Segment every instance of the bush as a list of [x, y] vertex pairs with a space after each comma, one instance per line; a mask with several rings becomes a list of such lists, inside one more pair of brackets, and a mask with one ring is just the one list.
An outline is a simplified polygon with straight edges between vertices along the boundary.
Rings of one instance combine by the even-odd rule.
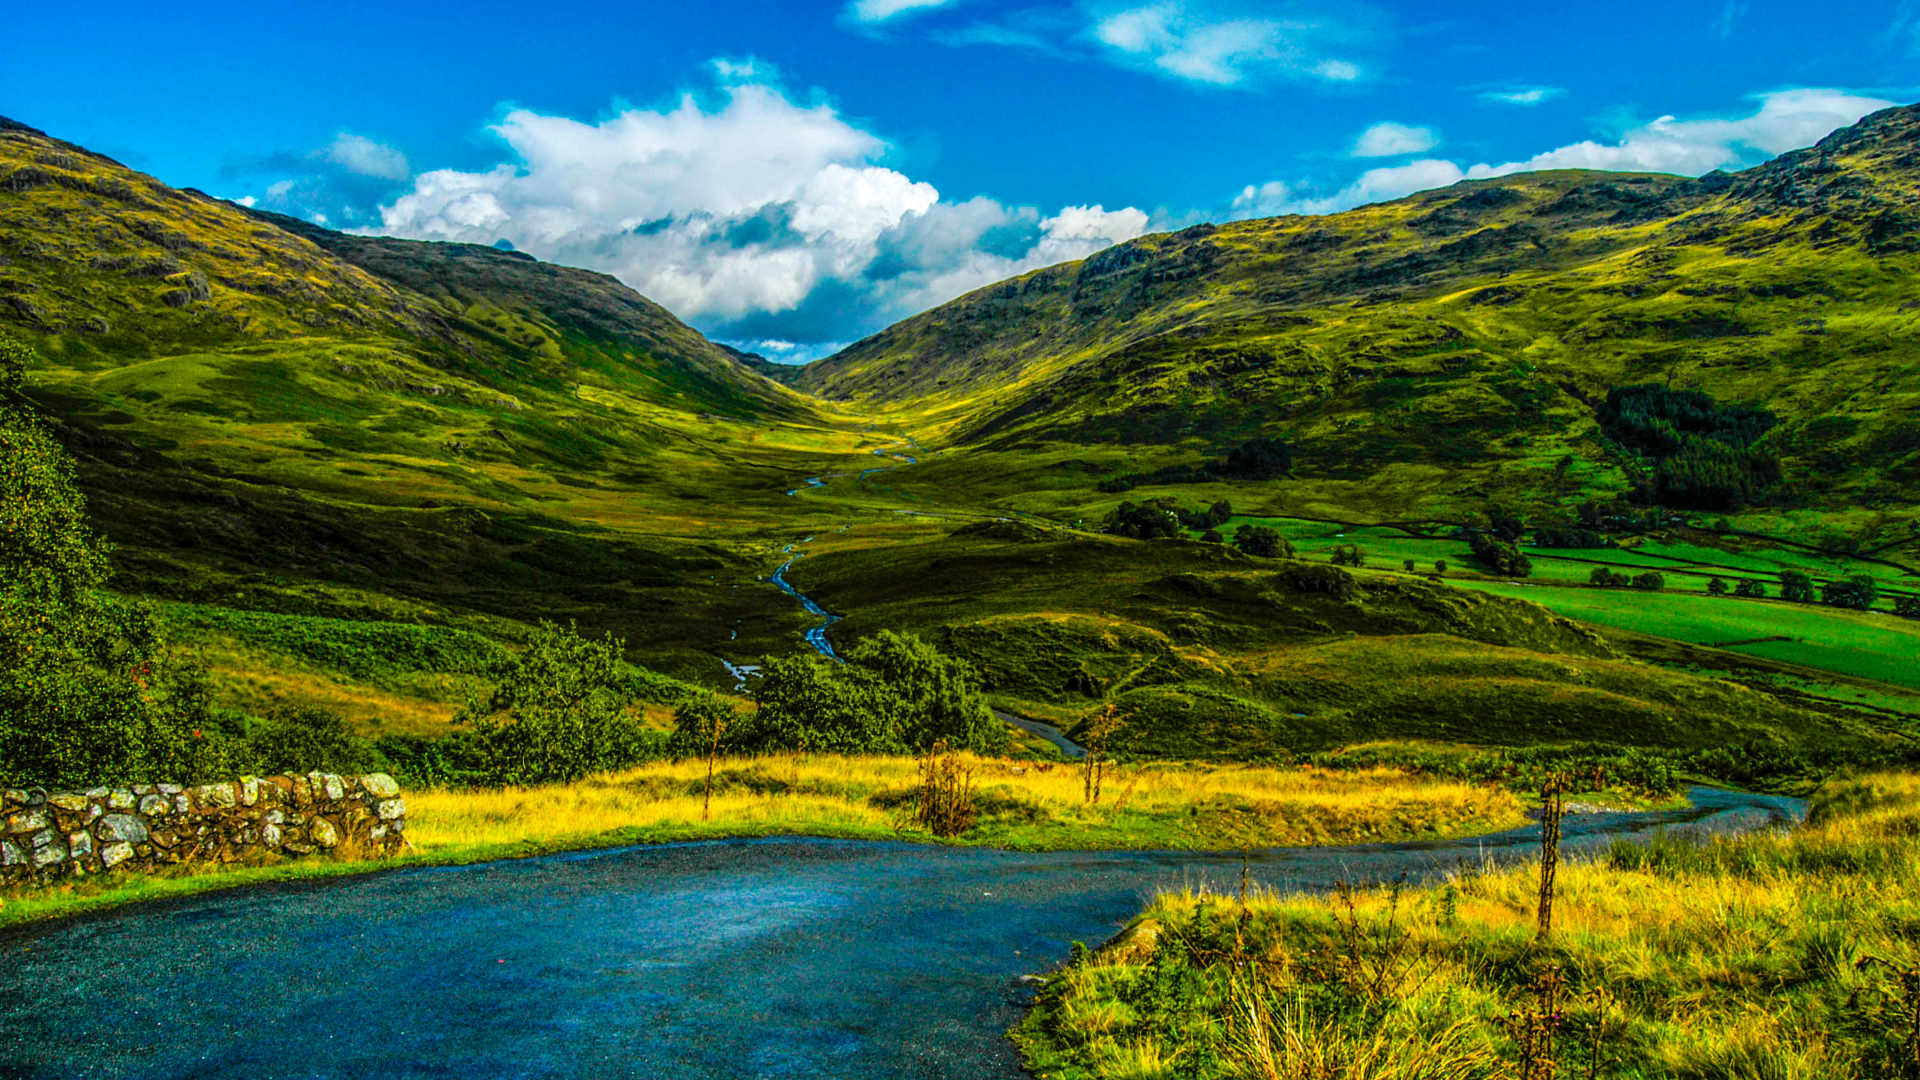
[[1329, 565], [1300, 562], [1291, 565], [1276, 575], [1274, 580], [1292, 592], [1303, 593], [1324, 594], [1343, 600], [1351, 599], [1357, 595], [1357, 582], [1353, 575], [1338, 567]]
[[1168, 498], [1140, 504], [1125, 501], [1109, 515], [1104, 531], [1114, 535], [1136, 539], [1172, 538], [1181, 535], [1181, 521], [1175, 500]]
[[1920, 619], [1920, 596], [1899, 596], [1894, 599], [1894, 613], [1899, 616], [1911, 619]]
[[1709, 582], [1707, 586], [1707, 590], [1711, 595], [1718, 596], [1726, 595], [1729, 591], [1729, 587], [1726, 581], [1716, 575]]
[[1357, 544], [1349, 543], [1335, 547], [1332, 551], [1330, 561], [1334, 566], [1341, 566], [1364, 567], [1366, 558], [1365, 553]]
[[314, 705], [291, 705], [278, 708], [248, 734], [247, 747], [251, 771], [264, 775], [290, 775], [314, 771], [348, 774], [368, 773], [378, 767], [378, 756], [372, 743], [354, 733], [341, 715]]
[[1237, 530], [1233, 540], [1233, 546], [1244, 553], [1263, 558], [1292, 558], [1296, 552], [1289, 540], [1270, 527], [1262, 526], [1244, 526]]
[[1656, 591], [1665, 587], [1664, 576], [1654, 571], [1648, 571], [1632, 577], [1632, 588], [1648, 591]]
[[1468, 531], [1467, 539], [1476, 560], [1489, 571], [1498, 575], [1519, 578], [1529, 577], [1531, 573], [1531, 560], [1510, 540], [1500, 539], [1493, 534]]
[[1223, 543], [1225, 538], [1217, 529], [1209, 529], [1200, 536], [1201, 542], [1216, 544]]
[[1764, 598], [1768, 595], [1766, 587], [1761, 581], [1749, 579], [1742, 579], [1735, 585], [1734, 592], [1736, 596], [1748, 598]]
[[1795, 570], [1784, 570], [1779, 573], [1782, 600], [1794, 602], [1810, 602], [1813, 597], [1813, 583], [1811, 578], [1803, 572]]
[[1611, 588], [1627, 588], [1634, 582], [1625, 574], [1614, 570], [1609, 567], [1602, 566], [1593, 568], [1589, 576], [1589, 585]]
[[1856, 575], [1845, 581], [1829, 583], [1822, 587], [1822, 602], [1828, 605], [1860, 610], [1870, 609], [1878, 598], [1878, 583], [1871, 575]]
[[454, 722], [474, 726], [486, 778], [497, 785], [570, 782], [593, 772], [625, 767], [648, 757], [659, 749], [658, 738], [646, 732], [631, 707], [635, 700], [623, 667], [624, 642], [609, 635], [598, 642], [580, 637], [574, 625], [563, 629], [543, 619], [521, 654], [495, 665], [493, 690], [469, 703]]
[[735, 753], [800, 750], [846, 753], [900, 753], [925, 750], [941, 740], [956, 748], [994, 754], [1005, 748], [1008, 734], [982, 696], [980, 676], [969, 662], [942, 654], [915, 636], [882, 631], [849, 650], [844, 666], [815, 657], [789, 657], [771, 661], [763, 671], [756, 694], [758, 709], [752, 716], [740, 718], [734, 735], [722, 735], [722, 748]]

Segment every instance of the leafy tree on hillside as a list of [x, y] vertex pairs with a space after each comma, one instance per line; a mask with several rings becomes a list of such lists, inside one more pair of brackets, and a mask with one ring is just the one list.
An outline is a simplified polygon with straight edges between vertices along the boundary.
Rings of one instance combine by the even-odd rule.
[[1803, 572], [1789, 569], [1781, 571], [1779, 575], [1780, 581], [1781, 599], [1793, 602], [1811, 602], [1814, 594], [1812, 579]]
[[1625, 574], [1604, 566], [1599, 566], [1592, 570], [1589, 577], [1589, 584], [1600, 587], [1615, 588], [1622, 588], [1629, 587], [1633, 581]]
[[1182, 524], [1176, 501], [1168, 497], [1139, 504], [1130, 501], [1124, 502], [1109, 515], [1105, 529], [1110, 534], [1141, 540], [1178, 537], [1181, 533]]
[[308, 704], [281, 706], [248, 735], [249, 770], [264, 775], [289, 775], [317, 770], [345, 774], [365, 773], [376, 767], [377, 757], [373, 745], [356, 734], [340, 714], [318, 706]]
[[1783, 479], [1778, 459], [1755, 446], [1779, 421], [1766, 409], [1720, 404], [1703, 392], [1649, 384], [1613, 388], [1597, 414], [1603, 429], [1618, 444], [1653, 460], [1653, 468], [1636, 488], [1636, 498], [1661, 505], [1706, 510], [1735, 510], [1761, 499]]
[[1350, 543], [1337, 546], [1332, 550], [1330, 561], [1333, 565], [1360, 567], [1365, 565], [1365, 552], [1357, 544]]
[[1236, 531], [1233, 542], [1235, 548], [1249, 555], [1266, 558], [1292, 558], [1296, 551], [1289, 540], [1269, 526], [1244, 526]]
[[1860, 574], [1843, 581], [1829, 583], [1822, 587], [1822, 602], [1828, 605], [1863, 610], [1870, 609], [1878, 598], [1878, 582], [1870, 575]]
[[1718, 596], [1723, 596], [1729, 591], [1729, 587], [1726, 581], [1716, 575], [1709, 582], [1707, 586], [1707, 590], [1711, 595]]
[[1217, 544], [1224, 542], [1224, 536], [1216, 529], [1209, 529], [1202, 534], [1200, 538], [1202, 542]]
[[1247, 441], [1230, 451], [1220, 472], [1229, 477], [1256, 480], [1268, 480], [1282, 478], [1290, 473], [1293, 462], [1293, 451], [1287, 444], [1277, 439], [1257, 438]]
[[1920, 619], [1920, 596], [1899, 596], [1894, 599], [1894, 613], [1899, 616], [1911, 619]]
[[1512, 540], [1498, 538], [1496, 534], [1467, 530], [1466, 537], [1476, 560], [1493, 573], [1503, 576], [1521, 578], [1531, 576], [1531, 561]]
[[474, 725], [486, 771], [494, 783], [506, 784], [570, 782], [593, 772], [625, 767], [645, 758], [656, 745], [631, 709], [635, 702], [632, 686], [623, 669], [624, 642], [609, 635], [598, 641], [581, 637], [572, 623], [565, 629], [543, 619], [522, 652], [495, 666], [493, 689], [472, 699], [454, 722]]
[[1443, 559], [1434, 561], [1434, 569], [1435, 573], [1440, 574], [1446, 573], [1448, 569], [1448, 563]]
[[1632, 588], [1648, 591], [1656, 591], [1665, 587], [1665, 581], [1663, 575], [1655, 571], [1648, 571], [1632, 577]]
[[1747, 598], [1765, 598], [1767, 594], [1766, 586], [1761, 581], [1750, 579], [1742, 579], [1735, 585], [1734, 592], [1736, 596]]
[[86, 524], [84, 501], [75, 486], [72, 461], [15, 394], [32, 354], [19, 343], [0, 336], [0, 784], [86, 787], [108, 782], [195, 780], [225, 769], [229, 745], [214, 720], [204, 670], [167, 652], [151, 607], [122, 600], [105, 590], [111, 575], [107, 546]]
[[756, 692], [757, 712], [741, 719], [736, 736], [723, 737], [722, 746], [732, 752], [811, 750], [850, 753], [899, 753], [923, 751], [942, 741], [952, 748], [991, 753], [1004, 748], [1008, 735], [982, 696], [979, 673], [966, 661], [945, 655], [914, 636], [882, 631], [849, 650], [844, 666], [811, 657], [785, 657], [767, 664]]

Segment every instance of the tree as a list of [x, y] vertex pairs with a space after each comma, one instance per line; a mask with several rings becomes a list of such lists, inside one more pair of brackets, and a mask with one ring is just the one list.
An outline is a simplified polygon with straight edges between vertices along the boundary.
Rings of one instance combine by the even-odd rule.
[[1894, 613], [1901, 617], [1912, 619], [1920, 619], [1920, 596], [1899, 596], [1894, 599]]
[[710, 820], [714, 770], [724, 736], [737, 726], [738, 714], [731, 704], [712, 693], [704, 693], [687, 698], [675, 710], [675, 729], [668, 741], [668, 752], [677, 758], [705, 755], [707, 762], [707, 771], [703, 798], [703, 820]]
[[1435, 573], [1440, 574], [1446, 573], [1448, 569], [1448, 563], [1443, 559], [1435, 561], [1434, 566]]
[[846, 753], [901, 753], [924, 750], [942, 740], [955, 748], [990, 753], [1003, 749], [1008, 736], [981, 694], [981, 679], [971, 663], [945, 655], [914, 636], [882, 631], [849, 650], [844, 666], [808, 656], [777, 659], [765, 666], [756, 695], [758, 709], [737, 738], [724, 739], [721, 746], [734, 752], [806, 750]]
[[1176, 501], [1168, 497], [1139, 504], [1124, 502], [1109, 515], [1105, 531], [1115, 535], [1142, 540], [1177, 537], [1181, 532], [1182, 525]]
[[590, 773], [623, 767], [642, 759], [653, 746], [631, 709], [635, 697], [623, 670], [624, 642], [609, 635], [598, 642], [582, 637], [571, 622], [565, 629], [542, 619], [523, 652], [496, 665], [493, 689], [472, 699], [454, 722], [474, 725], [488, 776], [498, 784], [527, 784], [574, 781]]
[[1664, 576], [1655, 571], [1648, 571], [1632, 577], [1632, 588], [1649, 591], [1656, 591], [1665, 587]]
[[1465, 536], [1476, 560], [1494, 574], [1519, 578], [1531, 576], [1531, 561], [1512, 540], [1500, 539], [1497, 534], [1485, 533], [1469, 530]]
[[168, 652], [151, 607], [118, 598], [105, 589], [111, 576], [107, 545], [86, 525], [84, 501], [75, 486], [72, 461], [15, 394], [33, 354], [18, 342], [0, 336], [0, 785], [87, 787], [107, 783], [198, 780], [226, 769], [231, 742], [214, 722], [205, 670]]
[[1632, 584], [1632, 580], [1625, 574], [1604, 566], [1599, 566], [1592, 570], [1589, 577], [1589, 583], [1595, 586], [1611, 588], [1625, 588]]
[[1217, 544], [1224, 542], [1224, 536], [1216, 529], [1208, 529], [1202, 534], [1200, 538], [1202, 542]]
[[1726, 581], [1716, 575], [1709, 582], [1707, 586], [1707, 590], [1711, 595], [1718, 596], [1725, 596], [1730, 589]]
[[1810, 602], [1813, 597], [1813, 580], [1803, 572], [1795, 570], [1784, 570], [1779, 573], [1781, 595], [1781, 599], [1793, 602]]
[[1267, 438], [1254, 438], [1243, 443], [1229, 452], [1222, 471], [1229, 477], [1257, 480], [1281, 479], [1290, 473], [1293, 460], [1292, 450], [1283, 441]]
[[1822, 587], [1822, 601], [1828, 605], [1863, 610], [1870, 609], [1878, 597], [1878, 583], [1871, 575], [1860, 574], [1843, 581], [1829, 583]]
[[1332, 550], [1330, 561], [1333, 565], [1360, 567], [1365, 565], [1365, 552], [1357, 544], [1350, 543], [1337, 546]]
[[1741, 579], [1735, 586], [1734, 591], [1735, 595], [1744, 598], [1766, 598], [1767, 590], [1763, 582], [1751, 579]]
[[1290, 541], [1271, 527], [1263, 526], [1243, 526], [1236, 531], [1233, 542], [1235, 548], [1246, 554], [1264, 558], [1292, 558], [1296, 552]]
[[1405, 559], [1403, 562], [1403, 570], [1407, 573], [1415, 573], [1417, 569], [1416, 561], [1412, 559]]

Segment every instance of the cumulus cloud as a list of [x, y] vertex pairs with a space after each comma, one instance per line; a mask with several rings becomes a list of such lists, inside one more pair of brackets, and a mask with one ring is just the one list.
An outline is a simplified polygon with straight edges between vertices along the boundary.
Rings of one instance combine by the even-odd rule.
[[1891, 102], [1830, 89], [1805, 88], [1758, 95], [1759, 107], [1748, 116], [1729, 119], [1714, 118], [1683, 121], [1669, 115], [1627, 131], [1616, 143], [1583, 141], [1540, 153], [1522, 161], [1463, 165], [1443, 159], [1420, 159], [1404, 165], [1368, 170], [1341, 190], [1325, 196], [1277, 181], [1246, 187], [1229, 205], [1232, 217], [1330, 213], [1450, 185], [1459, 181], [1551, 169], [1588, 169], [1697, 175], [1717, 169], [1739, 169], [1787, 151], [1803, 147]]
[[960, 0], [852, 0], [842, 9], [842, 18], [851, 23], [867, 25], [878, 24], [905, 17], [910, 17], [953, 5]]
[[1424, 152], [1438, 145], [1440, 140], [1430, 128], [1409, 126], [1390, 122], [1381, 122], [1368, 127], [1357, 139], [1350, 152], [1353, 157], [1362, 158], [1393, 157]]
[[352, 174], [388, 180], [406, 180], [410, 174], [409, 164], [404, 154], [398, 150], [359, 135], [340, 133], [328, 146], [315, 153], [316, 158], [344, 169]]
[[1540, 86], [1484, 90], [1478, 95], [1481, 100], [1492, 103], [1526, 107], [1538, 105], [1564, 93], [1563, 88]]
[[765, 345], [769, 355], [807, 357], [824, 343], [845, 341], [980, 286], [1051, 263], [1078, 258], [1145, 231], [1149, 218], [1138, 209], [1078, 205], [1049, 214], [984, 198], [944, 202], [936, 189], [883, 164], [888, 144], [823, 104], [801, 105], [773, 84], [731, 82], [709, 102], [691, 94], [662, 109], [629, 109], [593, 124], [523, 109], [510, 112], [492, 127], [512, 158], [484, 171], [432, 170], [414, 177], [410, 189], [384, 206], [378, 233], [490, 244], [503, 240], [542, 259], [607, 271], [720, 339]]

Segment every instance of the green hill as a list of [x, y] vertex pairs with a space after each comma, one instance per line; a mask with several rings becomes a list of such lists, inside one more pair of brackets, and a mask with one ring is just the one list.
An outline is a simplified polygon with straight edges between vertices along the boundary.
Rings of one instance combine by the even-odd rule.
[[[1154, 235], [986, 288], [892, 327], [804, 370], [795, 385], [821, 395], [880, 408], [971, 452], [1023, 454], [1039, 468], [1067, 459], [1092, 479], [1214, 458], [1249, 436], [1281, 437], [1296, 445], [1296, 482], [1272, 509], [1364, 518], [1469, 518], [1492, 504], [1541, 509], [1627, 494], [1653, 464], [1603, 431], [1597, 415], [1611, 388], [1651, 383], [1777, 414], [1761, 447], [1785, 472], [1766, 505], [1824, 510], [1864, 545], [1919, 551], [1912, 493], [1920, 478], [1920, 371], [1909, 343], [1920, 326], [1920, 106], [1881, 111], [1811, 147], [1738, 174], [1680, 177], [1560, 171], [1474, 181], [1332, 216], [1270, 218]], [[1064, 486], [1045, 473], [998, 470], [999, 487], [954, 477], [984, 496]], [[1064, 495], [1006, 504], [1076, 516], [1099, 507]]]

